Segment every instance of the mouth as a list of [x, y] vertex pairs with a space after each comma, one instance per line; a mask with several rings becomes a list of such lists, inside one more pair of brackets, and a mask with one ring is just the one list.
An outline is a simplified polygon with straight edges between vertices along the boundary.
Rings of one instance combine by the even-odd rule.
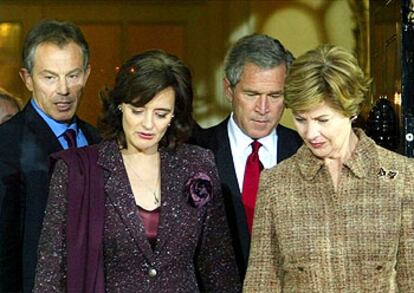
[[268, 121], [268, 120], [253, 119], [252, 121], [255, 123], [262, 125], [266, 124]]
[[145, 140], [149, 140], [153, 139], [154, 135], [154, 134], [143, 132], [138, 132], [138, 136], [143, 139]]
[[56, 102], [55, 104], [59, 112], [65, 112], [71, 110], [73, 102], [67, 101], [63, 101], [59, 102]]
[[314, 149], [319, 149], [323, 147], [325, 143], [323, 142], [309, 142], [309, 145]]

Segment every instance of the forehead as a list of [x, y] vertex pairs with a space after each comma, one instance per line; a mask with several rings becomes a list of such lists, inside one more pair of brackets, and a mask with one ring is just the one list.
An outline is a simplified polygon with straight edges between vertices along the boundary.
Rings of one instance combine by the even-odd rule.
[[174, 107], [175, 101], [175, 92], [173, 88], [172, 87], [168, 87], [155, 94], [155, 96], [147, 102], [144, 106], [146, 108], [166, 108], [170, 109]]
[[284, 86], [284, 82], [286, 77], [286, 66], [283, 64], [276, 66], [272, 68], [262, 68], [252, 63], [246, 63], [243, 68], [242, 75], [241, 73], [239, 84], [242, 86], [247, 86], [251, 87], [260, 86], [274, 87], [279, 88]]
[[34, 53], [33, 60], [33, 67], [56, 67], [63, 66], [70, 67], [83, 66], [83, 54], [82, 50], [80, 46], [73, 42], [69, 42], [63, 45], [59, 45], [49, 42], [39, 44]]
[[295, 111], [292, 113], [296, 115], [305, 116], [310, 118], [314, 118], [322, 116], [340, 117], [344, 117], [344, 115], [339, 112], [335, 109], [327, 104], [326, 102], [322, 102], [322, 103], [317, 105], [313, 107], [308, 110], [300, 111]]

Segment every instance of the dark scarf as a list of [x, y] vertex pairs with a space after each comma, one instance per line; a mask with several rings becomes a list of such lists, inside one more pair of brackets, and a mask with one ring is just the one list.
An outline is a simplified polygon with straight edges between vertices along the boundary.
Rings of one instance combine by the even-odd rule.
[[98, 155], [96, 145], [83, 148], [77, 149], [71, 149], [52, 155], [52, 165], [59, 159], [64, 160], [69, 167], [67, 192], [68, 198], [67, 235], [67, 293], [105, 293], [104, 278], [103, 249], [104, 205], [104, 189], [103, 171], [101, 167], [97, 165], [97, 161]]

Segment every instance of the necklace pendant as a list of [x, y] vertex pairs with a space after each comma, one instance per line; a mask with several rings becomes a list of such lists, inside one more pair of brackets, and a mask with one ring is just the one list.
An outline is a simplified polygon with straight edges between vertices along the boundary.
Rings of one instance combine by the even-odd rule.
[[160, 203], [160, 199], [156, 196], [156, 192], [153, 193], [154, 199], [154, 204], [159, 205]]

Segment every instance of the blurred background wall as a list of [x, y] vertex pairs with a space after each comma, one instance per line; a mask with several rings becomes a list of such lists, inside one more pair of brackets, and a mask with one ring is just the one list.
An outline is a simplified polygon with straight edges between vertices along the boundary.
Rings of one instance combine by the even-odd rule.
[[[368, 46], [367, 26], [368, 0], [198, 0], [106, 1], [70, 0], [48, 1], [0, 0], [0, 86], [27, 101], [29, 96], [18, 76], [22, 42], [24, 35], [32, 25], [44, 18], [72, 21], [81, 27], [90, 45], [92, 71], [78, 115], [95, 125], [100, 110], [99, 91], [111, 86], [118, 66], [127, 58], [140, 51], [153, 48], [160, 48], [178, 55], [192, 69], [195, 89], [194, 118], [204, 127], [210, 126], [219, 122], [229, 113], [230, 105], [225, 99], [222, 86], [223, 72], [223, 61], [226, 51], [234, 41], [243, 36], [254, 32], [265, 33], [277, 38], [296, 56], [323, 43], [330, 43], [343, 46], [357, 54], [363, 67], [369, 70], [367, 54]], [[290, 112], [286, 111], [281, 123], [293, 128]]]

